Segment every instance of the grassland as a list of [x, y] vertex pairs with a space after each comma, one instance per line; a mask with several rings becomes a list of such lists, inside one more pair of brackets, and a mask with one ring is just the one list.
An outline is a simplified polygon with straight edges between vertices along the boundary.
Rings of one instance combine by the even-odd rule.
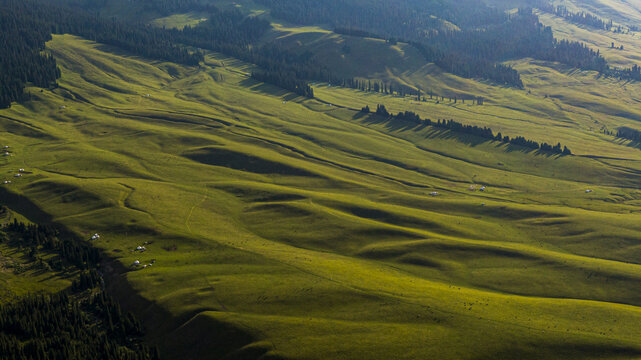
[[562, 5], [575, 12], [580, 11], [586, 11], [606, 19], [611, 19], [616, 22], [624, 24], [638, 25], [641, 21], [641, 12], [638, 10], [641, 9], [641, 4], [636, 0], [589, 0], [585, 1], [567, 0], [561, 1], [554, 1], [555, 5]]
[[[160, 345], [169, 358], [257, 357], [316, 359], [517, 358], [640, 358], [641, 280], [639, 221], [641, 153], [637, 147], [599, 132], [601, 127], [635, 126], [641, 114], [633, 105], [640, 85], [597, 78], [595, 74], [527, 60], [514, 62], [525, 78], [526, 90], [515, 90], [446, 75], [430, 65], [420, 65], [407, 54], [408, 67], [373, 71], [441, 92], [454, 91], [486, 96], [486, 105], [425, 102], [316, 85], [317, 100], [303, 99], [246, 77], [252, 66], [212, 53], [199, 69], [137, 58], [73, 36], [56, 36], [47, 46], [62, 68], [58, 89], [30, 89], [34, 100], [0, 111], [0, 143], [11, 146], [11, 156], [1, 157], [0, 172], [13, 182], [6, 189], [31, 201], [55, 220], [85, 238], [98, 231], [102, 238], [93, 242], [115, 260], [103, 266], [126, 305], [146, 321], [151, 341]], [[379, 103], [395, 111], [410, 109], [430, 118], [453, 118], [463, 122], [489, 126], [508, 135], [525, 135], [537, 141], [564, 142], [576, 156], [551, 156], [428, 127], [385, 122], [352, 109]], [[154, 266], [135, 271], [128, 267], [135, 259], [145, 263], [154, 259]], [[334, 37], [319, 28], [304, 36]], [[130, 251], [145, 242], [150, 242], [144, 254]], [[19, 167], [33, 173], [14, 179], [13, 175]], [[389, 46], [373, 41], [362, 46]]]
[[187, 26], [194, 26], [198, 24], [206, 19], [206, 15], [199, 13], [185, 13], [183, 14], [175, 14], [168, 16], [160, 18], [155, 19], [150, 23], [154, 26], [170, 29], [182, 29]]

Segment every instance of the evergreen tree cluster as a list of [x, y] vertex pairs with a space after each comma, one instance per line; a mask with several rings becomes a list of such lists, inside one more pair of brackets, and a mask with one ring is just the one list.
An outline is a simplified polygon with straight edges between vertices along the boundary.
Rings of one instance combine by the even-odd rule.
[[[134, 0], [131, 2], [141, 4], [143, 11], [148, 12], [152, 11], [158, 13], [163, 16], [167, 16], [178, 13], [185, 12], [206, 12], [211, 10], [212, 6], [199, 0]], [[83, 0], [86, 1], [95, 1], [93, 0]], [[93, 5], [94, 8], [97, 5]]]
[[96, 266], [100, 261], [100, 254], [98, 250], [86, 244], [82, 243], [66, 238], [60, 239], [58, 230], [50, 226], [44, 226], [32, 224], [27, 225], [14, 219], [14, 221], [6, 225], [4, 230], [14, 235], [18, 246], [31, 249], [31, 254], [35, 256], [38, 252], [43, 251], [54, 252], [59, 256], [47, 261], [48, 265], [54, 269], [61, 270], [65, 265], [65, 263], [71, 264], [81, 269], [88, 269]]
[[387, 95], [395, 95], [403, 97], [408, 95], [411, 96], [415, 96], [417, 101], [421, 101], [423, 98], [423, 94], [420, 89], [415, 89], [406, 85], [394, 83], [395, 82], [385, 82], [376, 80], [372, 81], [371, 79], [364, 80], [353, 78], [343, 79], [339, 82], [341, 86], [368, 92], [375, 92]]
[[55, 61], [50, 55], [42, 53], [45, 42], [51, 39], [49, 29], [42, 26], [38, 20], [25, 16], [21, 16], [4, 2], [0, 2], [0, 108], [8, 107], [13, 101], [18, 101], [26, 98], [23, 89], [27, 83], [42, 87], [48, 87], [55, 83], [60, 74]]
[[8, 241], [10, 246], [32, 248], [31, 256], [36, 258], [39, 253], [56, 254], [60, 262], [61, 270], [79, 269], [70, 289], [58, 293], [46, 295], [30, 295], [18, 300], [0, 306], [0, 359], [13, 360], [75, 359], [136, 360], [159, 360], [159, 354], [156, 348], [151, 348], [142, 342], [143, 328], [141, 324], [132, 313], [124, 312], [116, 301], [102, 290], [103, 280], [98, 268], [99, 254], [94, 248], [70, 239], [59, 240], [60, 233], [55, 227], [21, 223], [15, 220], [5, 226], [1, 234], [4, 241]]
[[84, 270], [79, 274], [77, 279], [72, 282], [72, 290], [76, 292], [103, 286], [102, 285], [102, 278], [99, 272], [94, 268], [90, 268], [92, 269]]
[[485, 78], [499, 84], [503, 84], [519, 88], [524, 88], [519, 73], [510, 66], [499, 64], [489, 60], [480, 58], [475, 60], [466, 55], [464, 55], [460, 52], [446, 52], [440, 51], [433, 46], [427, 46], [419, 42], [410, 42], [423, 56], [429, 62], [433, 62], [444, 70], [456, 75], [467, 78]]
[[267, 32], [271, 27], [269, 21], [259, 18], [251, 16], [247, 17], [237, 10], [221, 10], [209, 5], [207, 20], [200, 23], [194, 26], [187, 26], [181, 30], [175, 29], [170, 31], [175, 41], [200, 48], [223, 52], [229, 51], [229, 47], [238, 47], [246, 51], [248, 46], [257, 40]]
[[386, 40], [381, 36], [377, 34], [367, 31], [356, 28], [346, 27], [337, 27], [334, 29], [334, 33], [351, 36], [366, 38], [376, 38]]
[[577, 68], [597, 71], [606, 74], [610, 74], [610, 69], [605, 59], [600, 54], [599, 50], [595, 51], [591, 49], [583, 43], [565, 40], [557, 41], [555, 38], [554, 42], [554, 46], [546, 52], [542, 52], [536, 57], [543, 60], [560, 62]]
[[[152, 14], [156, 17], [163, 16], [167, 16], [178, 13], [191, 12], [206, 12], [211, 9], [211, 5], [205, 1], [195, 0], [127, 0], [127, 9], [130, 10], [130, 14], [138, 17], [142, 14]], [[83, 9], [95, 13], [110, 12], [104, 10], [114, 2], [110, 0], [52, 0], [59, 4]], [[121, 14], [122, 17], [129, 18], [129, 14]]]
[[637, 142], [641, 142], [641, 131], [631, 128], [624, 126], [617, 128], [616, 138], [617, 137], [630, 140]]
[[612, 76], [617, 77], [620, 79], [629, 79], [637, 81], [641, 81], [641, 67], [636, 64], [629, 68], [619, 69], [612, 69], [611, 74]]
[[[398, 96], [402, 97], [409, 96], [413, 98], [417, 101], [426, 101], [428, 95], [430, 99], [445, 101], [445, 96], [440, 96], [432, 91], [431, 90], [426, 93], [423, 92], [419, 89], [415, 89], [405, 85], [392, 82], [385, 82], [376, 80], [372, 81], [371, 79], [366, 80], [362, 80], [354, 78], [344, 79], [340, 84], [345, 87], [367, 92], [375, 92], [386, 95]], [[464, 103], [466, 100], [474, 102], [478, 105], [483, 105], [485, 100], [483, 97], [475, 96], [466, 96], [464, 95], [460, 97], [448, 97], [449, 101], [455, 103], [460, 100]]]
[[103, 292], [99, 291], [82, 300], [76, 300], [74, 296], [64, 292], [50, 295], [32, 295], [15, 302], [0, 306], [0, 358], [8, 360], [46, 359], [75, 360], [95, 359], [132, 360], [159, 360], [158, 352], [138, 341], [131, 341], [140, 337], [142, 333], [142, 327], [130, 312], [125, 314], [114, 300]]
[[[423, 119], [417, 114], [410, 111], [400, 112], [395, 115], [389, 112], [384, 105], [379, 104], [376, 109], [375, 114], [386, 118], [393, 121], [404, 121], [447, 129], [451, 131], [473, 135], [490, 140], [501, 141], [501, 142], [554, 154], [571, 155], [571, 151], [567, 146], [563, 146], [559, 143], [553, 146], [544, 142], [540, 144], [535, 141], [526, 139], [522, 136], [511, 138], [508, 136], [504, 136], [499, 132], [495, 136], [491, 128], [472, 125], [467, 125], [453, 120], [439, 119], [435, 122], [430, 119]], [[367, 105], [360, 111], [366, 113], [370, 111]]]
[[596, 29], [605, 30], [612, 30], [613, 26], [612, 20], [606, 21], [596, 16], [582, 11], [574, 13], [568, 10], [565, 6], [560, 5], [556, 7], [552, 7], [551, 12], [550, 9], [543, 9], [555, 14], [556, 15], [565, 19], [570, 22], [577, 24], [588, 26]]
[[297, 94], [303, 96], [310, 98], [314, 97], [313, 89], [306, 81], [298, 79], [295, 74], [290, 72], [289, 73], [274, 71], [256, 70], [252, 72], [251, 77], [256, 80], [268, 83], [270, 83]]

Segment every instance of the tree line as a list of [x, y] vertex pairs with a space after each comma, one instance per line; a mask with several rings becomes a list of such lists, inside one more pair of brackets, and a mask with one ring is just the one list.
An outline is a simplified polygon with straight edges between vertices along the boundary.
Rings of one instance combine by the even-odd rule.
[[[209, 3], [198, 0], [127, 0], [127, 6], [128, 13], [120, 13], [121, 18], [133, 18], [150, 13], [156, 16], [167, 16], [178, 13], [189, 12], [206, 12], [212, 7]], [[108, 6], [114, 2], [110, 0], [52, 0], [62, 5], [79, 8], [90, 11], [97, 14], [108, 13]]]
[[341, 79], [343, 80], [338, 84], [344, 87], [355, 89], [367, 92], [375, 92], [387, 95], [397, 95], [403, 97], [407, 95], [414, 96], [419, 102], [422, 98], [423, 94], [420, 89], [415, 89], [406, 85], [393, 82], [387, 82], [369, 79], [365, 80], [354, 78]]
[[570, 22], [577, 24], [583, 25], [597, 29], [602, 30], [610, 30], [613, 28], [613, 24], [612, 20], [606, 21], [596, 16], [586, 12], [581, 11], [577, 12], [572, 12], [568, 10], [566, 6], [561, 5], [554, 7], [550, 5], [551, 8], [543, 9], [565, 19]]
[[[431, 99], [436, 99], [437, 103], [441, 101], [445, 101], [446, 97], [441, 95], [436, 94], [430, 90], [425, 93], [420, 89], [416, 89], [403, 84], [398, 84], [394, 82], [386, 82], [378, 80], [349, 78], [350, 79], [343, 79], [341, 83], [339, 83], [341, 86], [367, 92], [375, 92], [386, 95], [394, 95], [402, 97], [409, 96], [419, 101], [427, 101], [427, 96]], [[457, 103], [460, 99], [464, 104], [466, 100], [474, 102], [478, 105], [483, 105], [485, 98], [478, 96], [448, 96], [447, 99], [451, 102]]]
[[629, 127], [623, 126], [618, 128], [615, 136], [621, 138], [634, 141], [637, 142], [641, 142], [641, 131]]
[[[544, 152], [563, 155], [572, 155], [571, 150], [566, 146], [562, 146], [559, 142], [555, 145], [551, 145], [544, 142], [539, 144], [538, 142], [527, 139], [522, 136], [518, 136], [511, 138], [506, 135], [504, 136], [499, 132], [495, 135], [491, 128], [472, 125], [467, 125], [454, 120], [440, 119], [433, 121], [429, 118], [423, 119], [416, 113], [409, 111], [400, 112], [397, 114], [390, 113], [384, 106], [379, 104], [376, 109], [375, 114], [393, 121], [403, 121], [446, 129], [456, 132], [468, 134], [495, 141], [499, 141], [508, 144], [510, 144]], [[360, 110], [364, 113], [370, 113], [370, 108], [367, 106]]]
[[369, 38], [374, 38], [386, 40], [380, 35], [367, 31], [355, 28], [347, 27], [335, 27], [333, 32], [339, 34], [358, 37]]
[[46, 27], [39, 26], [39, 21], [29, 17], [21, 16], [3, 1], [0, 5], [0, 108], [8, 107], [12, 101], [23, 100], [25, 96], [23, 90], [26, 83], [30, 83], [40, 87], [48, 87], [53, 84], [60, 75], [60, 71], [57, 67], [55, 61], [50, 55], [41, 53], [44, 49], [44, 43], [52, 38], [49, 31]]
[[[70, 359], [77, 360], [93, 358], [111, 360], [159, 360], [158, 349], [147, 346], [142, 340], [143, 327], [133, 314], [123, 311], [115, 300], [102, 290], [103, 280], [98, 268], [100, 257], [96, 249], [72, 239], [62, 238], [56, 227], [22, 223], [15, 220], [5, 225], [0, 233], [0, 241], [7, 242], [10, 246], [28, 250], [28, 255], [41, 270], [53, 270], [41, 259], [45, 257], [56, 259], [51, 262], [61, 271], [75, 273], [71, 288], [52, 294], [33, 294], [0, 306], [0, 358], [10, 360], [43, 359]], [[3, 207], [4, 212], [9, 211]]]
[[559, 41], [553, 37], [552, 29], [541, 24], [537, 16], [533, 13], [531, 8], [521, 8], [504, 23], [486, 29], [461, 31], [442, 32], [425, 40], [412, 42], [427, 60], [435, 63], [445, 70], [464, 77], [477, 77], [489, 79], [495, 82], [521, 88], [523, 85], [519, 74], [509, 66], [501, 65], [500, 60], [529, 57], [542, 60], [555, 61], [577, 68], [605, 72], [609, 69], [606, 60], [596, 51], [579, 42], [563, 40]]
[[35, 257], [38, 252], [52, 252], [59, 255], [46, 260], [47, 268], [59, 271], [63, 270], [68, 263], [80, 269], [87, 269], [94, 268], [99, 264], [101, 257], [98, 250], [86, 244], [75, 241], [68, 238], [60, 238], [60, 232], [55, 228], [51, 226], [44, 226], [32, 224], [25, 224], [14, 219], [14, 221], [6, 225], [4, 229], [11, 234], [18, 240], [17, 245], [22, 248], [28, 248], [30, 256]]
[[201, 53], [189, 51], [182, 46], [176, 45], [169, 32], [142, 24], [129, 23], [103, 18], [77, 7], [69, 7], [47, 2], [31, 0], [0, 0], [0, 108], [8, 107], [12, 101], [19, 101], [25, 99], [24, 88], [29, 84], [39, 87], [48, 87], [55, 86], [56, 80], [61, 74], [52, 55], [44, 53], [46, 41], [51, 40], [51, 34], [73, 34], [101, 43], [118, 47], [137, 55], [189, 65], [195, 65], [204, 58]]
[[251, 77], [259, 81], [273, 84], [297, 94], [303, 96], [310, 98], [314, 98], [314, 93], [312, 88], [306, 81], [298, 79], [294, 73], [291, 73], [272, 71], [259, 70], [252, 71]]

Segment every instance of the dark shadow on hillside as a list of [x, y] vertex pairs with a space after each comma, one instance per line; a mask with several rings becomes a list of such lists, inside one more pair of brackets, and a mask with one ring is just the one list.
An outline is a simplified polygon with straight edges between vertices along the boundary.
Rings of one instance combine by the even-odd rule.
[[519, 152], [527, 154], [530, 154], [539, 151], [534, 149], [509, 143], [506, 143], [497, 141], [494, 143], [496, 143], [495, 147], [497, 148], [501, 148], [506, 152], [510, 153], [515, 152]]
[[357, 120], [366, 125], [381, 125], [390, 131], [418, 131], [427, 130], [426, 138], [431, 139], [439, 139], [454, 140], [466, 145], [472, 147], [485, 143], [494, 143], [495, 147], [507, 152], [518, 152], [557, 159], [566, 155], [541, 150], [490, 139], [475, 135], [434, 126], [424, 123], [417, 123], [399, 120], [395, 120], [374, 114], [367, 114], [360, 112], [352, 117]]
[[162, 60], [151, 59], [138, 55], [132, 53], [119, 47], [114, 46], [101, 43], [95, 43], [95, 48], [99, 51], [112, 54], [120, 57], [139, 60], [144, 60], [145, 62], [158, 63], [162, 62]]
[[641, 141], [631, 140], [623, 138], [618, 137], [614, 139], [616, 144], [625, 146], [638, 149], [641, 149]]
[[2, 115], [0, 115], [0, 122], [2, 122], [3, 130], [13, 134], [19, 135], [35, 139], [50, 140], [58, 140], [58, 138], [51, 135], [44, 131], [44, 129], [40, 128], [28, 123]]
[[231, 169], [261, 174], [274, 174], [294, 176], [318, 177], [319, 175], [315, 174], [303, 169], [290, 166], [286, 164], [269, 160], [256, 156], [230, 150], [224, 148], [209, 147], [203, 148], [184, 154], [185, 157], [198, 162], [209, 165], [226, 167]]
[[427, 138], [435, 138], [442, 139], [455, 140], [471, 147], [474, 147], [481, 144], [489, 142], [493, 142], [493, 140], [488, 139], [477, 136], [445, 129], [434, 127], [428, 133]]
[[605, 342], [599, 343], [589, 343], [585, 340], [579, 339], [571, 339], [564, 342], [552, 343], [547, 342], [539, 343], [535, 346], [521, 348], [517, 348], [509, 345], [487, 356], [479, 359], [506, 359], [537, 360], [546, 358], [567, 359], [573, 358], [578, 359], [598, 358], [605, 359], [626, 359], [637, 358], [641, 353], [641, 349], [632, 346], [620, 345]]
[[501, 142], [496, 142], [496, 147], [499, 148], [503, 147], [505, 152], [519, 152], [527, 154], [533, 154], [536, 156], [543, 156], [547, 158], [551, 158], [555, 160], [569, 155], [556, 153], [548, 151], [544, 151], [540, 149], [535, 149], [523, 146], [508, 143], [508, 144]]
[[[146, 332], [146, 340], [150, 345], [159, 347], [161, 359], [255, 359], [262, 358], [283, 359], [268, 352], [275, 350], [265, 346], [249, 346], [260, 339], [247, 331], [233, 325], [202, 315], [203, 310], [215, 311], [215, 309], [201, 309], [175, 317], [155, 302], [147, 299], [140, 295], [127, 280], [126, 273], [130, 270], [119, 262], [116, 258], [110, 257], [101, 251], [102, 261], [99, 267], [106, 284], [105, 290], [116, 299], [125, 311], [132, 312], [144, 325]], [[50, 225], [59, 230], [60, 235], [81, 242], [88, 242], [63, 225], [53, 222], [52, 217], [29, 199], [0, 187], [0, 203], [21, 214], [31, 221], [43, 225]]]
[[544, 156], [548, 158], [552, 158], [556, 160], [557, 159], [568, 155], [565, 155], [557, 153], [545, 151], [543, 151], [539, 149], [534, 152], [535, 155], [540, 156]]
[[375, 114], [369, 114], [359, 113], [353, 118], [359, 120], [364, 124], [369, 125], [383, 125], [387, 130], [392, 131], [418, 131], [423, 129], [427, 127], [427, 125], [423, 123], [420, 124], [406, 121], [394, 120], [389, 119]]
[[257, 92], [261, 94], [269, 95], [279, 97], [283, 97], [288, 96], [289, 100], [297, 97], [297, 95], [293, 94], [289, 91], [270, 84], [259, 82], [251, 78], [247, 78], [240, 81], [239, 84], [241, 86], [247, 88], [252, 91]]
[[457, 132], [446, 129], [430, 126], [425, 123], [417, 123], [399, 120], [394, 120], [374, 114], [368, 114], [354, 119], [360, 119], [360, 122], [366, 125], [383, 125], [388, 131], [398, 131], [402, 132], [407, 131], [421, 131], [429, 128], [426, 138], [452, 139], [473, 147], [486, 142], [493, 141], [481, 137], [460, 132]]

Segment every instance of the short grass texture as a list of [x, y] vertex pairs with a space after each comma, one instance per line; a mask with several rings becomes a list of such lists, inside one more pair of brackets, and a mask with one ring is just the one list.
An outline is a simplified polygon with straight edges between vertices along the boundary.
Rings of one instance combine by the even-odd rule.
[[[457, 83], [490, 96], [487, 105], [423, 102], [317, 85], [318, 100], [306, 100], [247, 78], [248, 65], [212, 53], [200, 68], [143, 60], [73, 36], [57, 36], [47, 45], [60, 64], [62, 77], [56, 90], [30, 89], [35, 100], [0, 111], [1, 145], [10, 145], [11, 154], [1, 158], [0, 172], [13, 182], [6, 189], [26, 197], [61, 224], [87, 238], [96, 231], [102, 237], [93, 243], [118, 261], [104, 271], [138, 260], [155, 265], [119, 275], [145, 302], [127, 292], [119, 295], [147, 324], [150, 339], [170, 358], [257, 357], [315, 359], [448, 359], [641, 358], [641, 238], [639, 231], [641, 151], [598, 131], [598, 125], [634, 124], [639, 110], [626, 106], [641, 88], [526, 60], [518, 63], [532, 94], [431, 72], [431, 85], [445, 89]], [[577, 156], [553, 157], [428, 127], [384, 122], [350, 109], [382, 102], [394, 110], [412, 109], [432, 118], [445, 117], [494, 127], [511, 136], [524, 135], [538, 141], [563, 141]], [[150, 242], [144, 254], [131, 251], [145, 242]], [[32, 173], [13, 178], [20, 167]], [[587, 83], [601, 96], [585, 93]]]

